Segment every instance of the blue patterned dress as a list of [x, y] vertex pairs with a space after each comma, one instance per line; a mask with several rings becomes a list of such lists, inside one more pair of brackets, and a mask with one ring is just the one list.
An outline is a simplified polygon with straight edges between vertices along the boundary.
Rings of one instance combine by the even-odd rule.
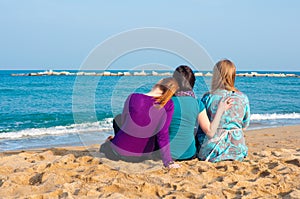
[[203, 132], [199, 131], [197, 136], [201, 144], [198, 156], [199, 160], [204, 160], [212, 162], [216, 162], [224, 160], [237, 160], [242, 161], [247, 155], [248, 151], [248, 147], [246, 146], [243, 132], [243, 128], [249, 127], [250, 117], [250, 109], [248, 97], [246, 95], [239, 91], [236, 92], [224, 90], [217, 90], [213, 93], [208, 93], [203, 96], [202, 101], [206, 108], [208, 116], [211, 122], [214, 118], [218, 107], [219, 102], [222, 97], [226, 97], [230, 96], [234, 100], [233, 105], [229, 110], [225, 111], [221, 119], [218, 129], [215, 134], [213, 138], [209, 138], [205, 135], [203, 140], [200, 138], [204, 136]]

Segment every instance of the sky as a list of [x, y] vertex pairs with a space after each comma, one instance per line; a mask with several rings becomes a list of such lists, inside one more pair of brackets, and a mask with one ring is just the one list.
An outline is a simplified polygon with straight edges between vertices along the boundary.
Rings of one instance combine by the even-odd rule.
[[[96, 0], [0, 0], [0, 70], [34, 69], [43, 70], [55, 69], [78, 70], [92, 51], [94, 49], [109, 38], [130, 30], [148, 27], [156, 27], [175, 31], [192, 39], [203, 48], [214, 62], [226, 58], [234, 62], [238, 70], [279, 71], [300, 71], [300, 65], [298, 59], [300, 52], [300, 1], [296, 0], [243, 0], [190, 0], [186, 1], [174, 0], [161, 1], [157, 0], [148, 1], [132, 0], [123, 1], [112, 0], [108, 1]], [[126, 69], [145, 64], [152, 63], [176, 66], [181, 64], [185, 64], [185, 60], [169, 54], [146, 50], [142, 52], [134, 52], [122, 56], [112, 64], [111, 68]]]

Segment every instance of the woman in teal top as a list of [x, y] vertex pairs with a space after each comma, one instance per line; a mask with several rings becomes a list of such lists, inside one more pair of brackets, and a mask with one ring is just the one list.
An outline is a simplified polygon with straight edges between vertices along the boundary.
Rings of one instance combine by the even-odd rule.
[[[186, 160], [194, 158], [196, 155], [195, 128], [197, 125], [197, 118], [201, 116], [200, 123], [202, 120], [203, 126], [208, 125], [206, 130], [209, 134], [213, 129], [215, 123], [219, 123], [218, 119], [212, 122], [212, 126], [209, 121], [204, 124], [202, 117], [206, 115], [207, 122], [208, 120], [206, 113], [205, 107], [202, 102], [197, 100], [193, 91], [193, 89], [195, 82], [195, 77], [193, 72], [190, 67], [186, 66], [178, 66], [174, 72], [173, 76], [178, 83], [179, 89], [172, 98], [174, 105], [174, 112], [171, 123], [169, 128], [170, 140], [170, 146], [172, 158], [176, 160]], [[221, 115], [224, 111], [224, 110], [230, 108], [230, 99], [228, 99], [224, 102], [220, 103], [220, 109], [218, 114]], [[227, 101], [229, 104], [226, 104]]]
[[[203, 142], [198, 155], [198, 159], [214, 162], [225, 160], [243, 160], [247, 155], [248, 149], [245, 142], [243, 130], [248, 127], [250, 120], [250, 112], [249, 101], [246, 95], [234, 87], [236, 71], [235, 65], [229, 60], [220, 60], [215, 66], [213, 75], [211, 92], [205, 94], [202, 100], [205, 105], [210, 121], [215, 119], [216, 115], [216, 108], [219, 101], [222, 101], [222, 97], [229, 96], [233, 100], [231, 109], [225, 112], [221, 119], [218, 130], [214, 133], [210, 134], [204, 133], [204, 134], [198, 133], [199, 138], [205, 134]], [[204, 130], [201, 125], [199, 126]]]

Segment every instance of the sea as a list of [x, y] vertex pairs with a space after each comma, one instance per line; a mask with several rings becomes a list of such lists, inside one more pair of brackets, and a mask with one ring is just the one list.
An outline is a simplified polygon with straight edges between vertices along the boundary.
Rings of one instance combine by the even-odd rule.
[[[36, 148], [47, 148], [63, 146], [87, 146], [93, 144], [101, 144], [108, 136], [113, 134], [112, 123], [113, 117], [122, 112], [124, 102], [129, 94], [133, 92], [147, 93], [156, 82], [163, 76], [39, 76], [12, 76], [10, 75], [43, 71], [17, 71], [1, 70], [0, 75], [0, 151], [21, 150]], [[249, 129], [257, 129], [293, 125], [300, 125], [300, 78], [294, 77], [236, 77], [236, 87], [247, 95], [250, 101], [251, 113], [251, 121]], [[209, 90], [211, 77], [197, 77], [194, 91], [197, 98], [201, 98], [203, 94]], [[292, 73], [300, 76], [300, 72], [285, 72], [259, 71], [259, 73]], [[253, 71], [239, 71], [243, 73]]]

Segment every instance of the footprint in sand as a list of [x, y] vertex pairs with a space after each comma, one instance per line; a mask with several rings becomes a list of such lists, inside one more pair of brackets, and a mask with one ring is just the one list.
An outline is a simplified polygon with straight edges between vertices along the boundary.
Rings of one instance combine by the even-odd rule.
[[273, 169], [279, 165], [279, 163], [277, 162], [271, 162], [267, 164], [269, 169]]
[[292, 164], [296, 166], [300, 167], [300, 159], [296, 158], [298, 159], [294, 159], [285, 161], [285, 163], [290, 164]]

